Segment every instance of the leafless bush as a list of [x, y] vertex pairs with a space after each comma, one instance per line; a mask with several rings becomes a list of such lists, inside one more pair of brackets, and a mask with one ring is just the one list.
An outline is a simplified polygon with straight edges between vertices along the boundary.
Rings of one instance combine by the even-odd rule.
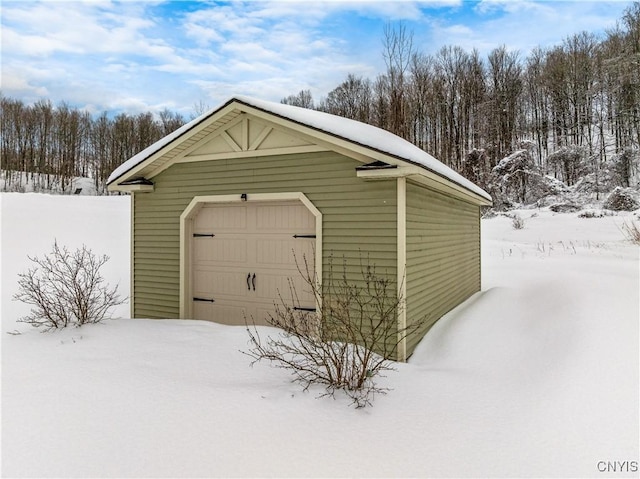
[[640, 245], [640, 227], [633, 219], [628, 223], [624, 222], [622, 226], [622, 231], [626, 238], [634, 244], [636, 245]]
[[[276, 366], [291, 371], [294, 381], [303, 385], [305, 390], [313, 384], [325, 385], [325, 395], [333, 396], [338, 389], [344, 391], [358, 408], [370, 405], [375, 394], [388, 392], [374, 381], [383, 371], [394, 370], [393, 361], [397, 356], [399, 345], [408, 334], [420, 327], [421, 323], [417, 322], [408, 328], [398, 328], [398, 314], [403, 306], [403, 299], [399, 297], [396, 282], [377, 272], [368, 261], [360, 266], [360, 277], [357, 281], [347, 278], [347, 265], [343, 259], [342, 272], [334, 271], [332, 259], [326, 273], [327, 283], [323, 285], [318, 284], [305, 259], [303, 268], [299, 268], [305, 282], [311, 289], [319, 309], [315, 312], [301, 311], [295, 308], [300, 304], [288, 304], [281, 296], [275, 314], [271, 315], [267, 322], [281, 330], [276, 337], [261, 338], [255, 326], [247, 326], [251, 348], [245, 353], [254, 359], [253, 363], [262, 360], [268, 360]], [[296, 291], [291, 288], [292, 297], [297, 298]]]
[[632, 188], [626, 188], [616, 187], [609, 195], [603, 204], [604, 208], [615, 211], [632, 211], [640, 207], [640, 203], [636, 198], [637, 194]]
[[585, 210], [578, 214], [579, 218], [587, 219], [598, 218], [602, 218], [612, 216], [616, 216], [617, 214], [616, 212], [608, 210], [601, 210], [597, 211], [593, 210]]
[[555, 213], [571, 213], [576, 212], [580, 210], [580, 206], [572, 203], [568, 203], [557, 203], [550, 205], [549, 210]]
[[590, 210], [586, 210], [578, 214], [578, 217], [581, 218], [589, 219], [596, 218], [601, 218], [605, 216], [603, 212], [601, 211], [595, 212], [597, 211]]
[[85, 246], [72, 252], [65, 247], [60, 248], [55, 241], [51, 253], [42, 258], [28, 257], [35, 265], [26, 272], [18, 275], [19, 292], [14, 295], [13, 299], [33, 306], [29, 315], [18, 320], [38, 328], [43, 326], [45, 331], [62, 328], [72, 325], [79, 327], [88, 323], [97, 323], [107, 318], [107, 314], [111, 308], [124, 302], [117, 293], [117, 286], [112, 289], [108, 288], [98, 270], [110, 259], [105, 255], [98, 257]]
[[513, 229], [523, 229], [525, 225], [525, 220], [518, 214], [516, 213], [511, 216]]

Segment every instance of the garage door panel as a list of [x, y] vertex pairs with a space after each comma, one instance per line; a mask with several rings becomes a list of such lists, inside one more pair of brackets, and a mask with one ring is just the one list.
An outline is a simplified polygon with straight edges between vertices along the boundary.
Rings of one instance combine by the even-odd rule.
[[303, 204], [279, 204], [267, 205], [265, 204], [256, 206], [256, 229], [267, 233], [274, 231], [293, 234], [298, 233], [311, 233], [315, 232], [315, 218]]
[[196, 263], [206, 262], [225, 263], [246, 263], [248, 259], [247, 256], [247, 240], [246, 235], [223, 235], [210, 238], [194, 238], [193, 247], [193, 256]]
[[213, 321], [212, 316], [212, 306], [210, 303], [200, 302], [194, 302], [193, 309], [193, 314], [194, 318], [199, 319], [205, 319]]
[[194, 318], [207, 320], [222, 324], [233, 325], [245, 325], [245, 314], [249, 319], [249, 315], [246, 307], [234, 303], [228, 304], [195, 302], [194, 307]]
[[268, 321], [271, 316], [275, 317], [275, 306], [272, 304], [266, 305], [256, 307], [252, 317], [256, 325], [269, 325]]
[[262, 271], [257, 274], [256, 281], [257, 285], [255, 293], [256, 300], [281, 303], [283, 300], [285, 305], [290, 306], [302, 306], [309, 307], [315, 305], [315, 300], [311, 286], [296, 271], [296, 274], [288, 277], [281, 274], [275, 274], [268, 271]]
[[284, 236], [286, 237], [262, 238], [255, 243], [255, 262], [262, 267], [267, 266], [271, 266], [275, 268], [290, 269], [296, 269], [296, 263], [304, 265], [303, 257], [312, 258], [313, 250], [309, 245], [305, 245], [302, 241]]
[[247, 274], [243, 272], [199, 269], [194, 272], [194, 297], [199, 296], [211, 297], [218, 301], [226, 297], [231, 297], [237, 300], [245, 299], [249, 293], [247, 279]]
[[243, 205], [226, 205], [223, 207], [217, 205], [215, 206], [206, 206], [201, 209], [196, 218], [194, 224], [194, 232], [213, 232], [217, 234], [222, 233], [245, 232], [247, 228], [248, 220], [248, 213], [247, 208]]
[[[192, 276], [194, 297], [215, 299], [214, 303], [193, 301], [194, 317], [226, 324], [245, 325], [245, 316], [258, 324], [267, 324], [267, 317], [275, 312], [275, 303], [280, 304], [280, 295], [287, 306], [315, 307], [315, 299], [299, 270], [305, 271], [305, 258], [312, 271], [314, 266], [314, 254], [315, 238], [295, 238], [294, 235], [315, 235], [315, 217], [302, 203], [284, 202], [254, 203], [248, 202], [236, 205], [208, 205], [202, 208], [194, 220], [200, 231], [213, 233], [214, 237], [193, 237], [192, 242]], [[296, 294], [292, 295], [290, 284], [294, 285]]]

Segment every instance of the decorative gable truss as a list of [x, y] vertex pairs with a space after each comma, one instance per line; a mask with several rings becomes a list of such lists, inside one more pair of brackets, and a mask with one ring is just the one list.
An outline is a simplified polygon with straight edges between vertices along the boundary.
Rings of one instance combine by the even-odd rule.
[[[356, 169], [356, 176], [366, 181], [409, 178], [428, 187], [476, 204], [491, 204], [490, 196], [452, 171], [442, 173], [443, 165], [423, 151], [396, 136], [368, 125], [316, 111], [299, 109], [287, 105], [271, 104], [267, 107], [255, 106], [249, 101], [234, 98], [222, 107], [185, 125], [132, 158], [112, 173], [108, 187], [109, 191], [142, 192], [154, 192], [153, 178], [174, 164], [201, 161], [230, 160], [235, 158], [301, 154], [326, 151], [334, 151], [363, 163], [362, 167]], [[389, 151], [367, 145], [379, 137], [389, 140]], [[339, 134], [332, 131], [333, 122], [345, 125], [345, 131]]]
[[202, 139], [183, 152], [176, 162], [202, 161], [252, 156], [261, 156], [283, 154], [293, 154], [322, 151], [327, 150], [306, 138], [292, 134], [291, 130], [285, 131], [274, 125], [246, 114], [242, 114]]
[[128, 178], [109, 189], [118, 191], [139, 192], [150, 192], [155, 189], [151, 179], [174, 164], [179, 163], [277, 155], [284, 154], [296, 154], [327, 151], [328, 147], [319, 144], [303, 133], [287, 128], [238, 110], [232, 110], [216, 120], [184, 136], [168, 147], [157, 152], [127, 173]]

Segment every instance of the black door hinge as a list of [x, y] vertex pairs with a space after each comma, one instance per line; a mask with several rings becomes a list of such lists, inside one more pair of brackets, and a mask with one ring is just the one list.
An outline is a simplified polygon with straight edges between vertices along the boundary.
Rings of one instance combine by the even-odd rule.
[[316, 308], [302, 307], [294, 307], [293, 310], [300, 311], [316, 312]]
[[195, 297], [194, 296], [193, 301], [206, 302], [210, 302], [212, 303], [216, 301], [213, 299], [209, 299], [203, 298]]
[[302, 235], [294, 234], [293, 237], [296, 238], [316, 238], [316, 236], [315, 234], [311, 235]]
[[195, 233], [194, 232], [193, 237], [212, 237], [216, 236], [214, 234], [202, 233]]

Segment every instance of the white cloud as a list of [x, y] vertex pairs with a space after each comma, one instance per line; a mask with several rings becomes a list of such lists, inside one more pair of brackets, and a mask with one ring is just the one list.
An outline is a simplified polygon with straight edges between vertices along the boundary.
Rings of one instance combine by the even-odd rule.
[[96, 110], [126, 108], [137, 111], [152, 110], [171, 104], [184, 115], [198, 102], [217, 103], [235, 92], [276, 100], [309, 88], [317, 101], [334, 88], [350, 73], [373, 79], [385, 68], [381, 57], [383, 25], [401, 19], [415, 34], [414, 45], [417, 50], [434, 53], [443, 45], [458, 45], [467, 50], [478, 48], [482, 55], [503, 44], [526, 53], [533, 46], [560, 42], [562, 37], [583, 30], [591, 31], [613, 24], [623, 8], [605, 8], [602, 2], [560, 2], [484, 0], [475, 7], [461, 0], [407, 1], [374, 0], [362, 1], [287, 1], [281, 0], [213, 3], [153, 2], [149, 1], [111, 2], [80, 1], [6, 2], [2, 5], [3, 94], [28, 99], [50, 94], [54, 102], [64, 100]]
[[464, 25], [456, 24], [450, 26], [446, 26], [442, 28], [443, 32], [449, 35], [465, 36], [469, 36], [473, 35], [474, 31], [469, 27]]
[[476, 49], [483, 55], [502, 45], [506, 45], [508, 49], [520, 51], [523, 57], [536, 47], [546, 47], [560, 44], [567, 37], [582, 31], [598, 32], [614, 24], [624, 6], [622, 2], [570, 1], [550, 2], [523, 0], [483, 0], [472, 9], [477, 13], [469, 24], [450, 23], [439, 18], [429, 18], [431, 54], [444, 45], [457, 45], [467, 50]]
[[423, 17], [423, 7], [453, 7], [461, 5], [464, 0], [338, 0], [308, 1], [292, 0], [288, 1], [276, 0], [277, 1], [261, 2], [262, 8], [256, 14], [263, 18], [270, 18], [297, 17], [303, 22], [309, 23], [318, 22], [329, 16], [349, 12], [372, 18], [379, 18], [386, 21], [407, 20], [417, 20]]
[[14, 29], [9, 27], [3, 27], [2, 32], [2, 47], [4, 52], [11, 52], [12, 55], [21, 54], [29, 56], [44, 57], [58, 51], [74, 53], [81, 53], [82, 49], [78, 47], [74, 47], [66, 44], [60, 40], [55, 38], [48, 38], [41, 35], [20, 33]]
[[127, 55], [132, 53], [153, 58], [170, 58], [174, 53], [174, 49], [159, 36], [151, 36], [146, 31], [158, 27], [154, 21], [136, 15], [144, 15], [145, 11], [135, 4], [125, 3], [114, 4], [87, 2], [22, 2], [3, 6], [3, 19], [9, 26], [3, 25], [3, 49], [33, 56], [45, 56], [57, 53], [87, 54], [106, 53]]
[[216, 31], [213, 26], [205, 26], [192, 22], [187, 22], [184, 26], [185, 32], [187, 37], [192, 38], [201, 46], [205, 46], [214, 43], [219, 43], [224, 41], [224, 37]]
[[35, 86], [30, 84], [25, 77], [17, 75], [12, 72], [4, 72], [3, 70], [1, 80], [3, 91], [22, 92], [23, 95], [30, 96], [34, 95], [38, 97], [46, 97], [50, 92], [44, 86]]

